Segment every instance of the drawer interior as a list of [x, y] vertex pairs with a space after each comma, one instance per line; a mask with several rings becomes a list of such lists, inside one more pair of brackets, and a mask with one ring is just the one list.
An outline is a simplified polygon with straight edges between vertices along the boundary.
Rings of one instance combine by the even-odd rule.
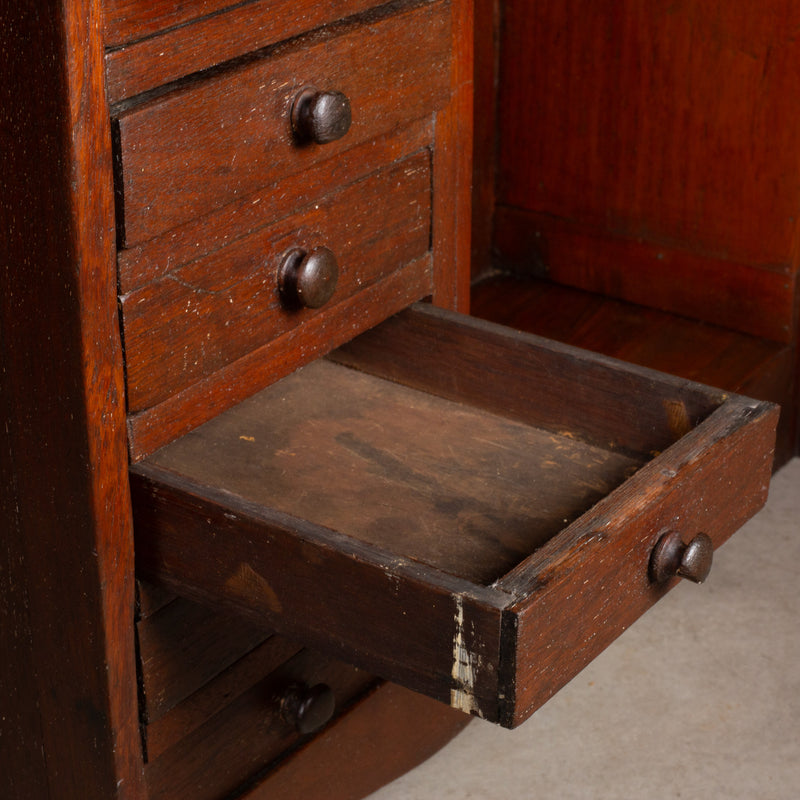
[[223, 414], [156, 453], [149, 462], [208, 486], [220, 486], [246, 500], [348, 535], [397, 557], [408, 558], [483, 585], [489, 586], [635, 472], [647, 457], [580, 440], [568, 429], [556, 432], [432, 395], [322, 358], [239, 405], [234, 414]]
[[518, 724], [671, 587], [653, 584], [648, 575], [648, 560], [657, 540], [666, 530], [704, 531], [717, 546], [765, 501], [777, 413], [774, 407], [422, 305], [393, 318], [151, 455], [132, 469], [139, 570], [201, 602], [226, 604], [369, 670], [507, 726]]

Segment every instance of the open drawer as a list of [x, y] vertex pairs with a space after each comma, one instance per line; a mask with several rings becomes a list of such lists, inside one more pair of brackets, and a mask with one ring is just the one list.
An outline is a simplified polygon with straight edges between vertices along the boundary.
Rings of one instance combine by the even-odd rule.
[[227, 605], [262, 620], [265, 626], [464, 710], [509, 727], [520, 724], [676, 583], [675, 570], [703, 572], [709, 557], [703, 532], [717, 547], [764, 503], [769, 483], [777, 408], [420, 304], [359, 337], [327, 359], [314, 362], [131, 467], [139, 573], [202, 602]]

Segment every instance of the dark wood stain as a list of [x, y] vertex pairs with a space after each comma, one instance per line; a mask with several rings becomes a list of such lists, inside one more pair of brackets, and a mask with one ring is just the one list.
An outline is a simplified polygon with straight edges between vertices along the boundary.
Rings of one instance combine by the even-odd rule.
[[403, 557], [410, 558], [479, 583], [490, 584], [624, 480], [641, 462], [573, 439], [509, 421], [329, 363], [317, 361], [153, 455], [148, 463], [187, 474], [193, 480], [211, 486], [221, 485], [243, 498], [339, 531]]

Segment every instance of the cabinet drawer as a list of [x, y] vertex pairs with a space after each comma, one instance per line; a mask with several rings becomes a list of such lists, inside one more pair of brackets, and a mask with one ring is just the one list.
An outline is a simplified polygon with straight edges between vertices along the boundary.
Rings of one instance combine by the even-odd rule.
[[425, 306], [416, 306], [353, 341], [329, 360], [311, 364], [153, 455], [132, 469], [138, 565], [142, 573], [202, 602], [228, 605], [282, 632], [471, 713], [511, 727], [524, 720], [675, 584], [673, 554], [655, 570], [655, 550], [671, 531], [702, 551], [705, 536], [717, 547], [764, 503], [769, 480], [777, 408]]
[[[127, 360], [128, 408], [133, 413], [152, 407], [269, 342], [297, 331], [292, 338], [302, 343], [308, 323], [325, 314], [325, 335], [332, 341], [348, 339], [358, 331], [432, 291], [431, 232], [431, 157], [428, 149], [317, 200], [272, 225], [264, 226], [205, 256], [182, 265], [120, 298]], [[322, 307], [301, 308], [281, 295], [279, 272], [286, 255], [296, 248], [304, 254], [322, 248], [335, 259], [335, 291]], [[394, 273], [405, 275], [387, 310], [373, 308], [372, 287]]]
[[[222, 797], [239, 796], [243, 785], [258, 780], [269, 767], [308, 739], [309, 735], [337, 717], [376, 683], [375, 678], [351, 666], [306, 650], [300, 651], [288, 641], [273, 637], [172, 710], [148, 731], [149, 757], [145, 770], [150, 800], [171, 800], [190, 797], [196, 800], [217, 800]], [[296, 704], [292, 709], [286, 701], [294, 698], [307, 701], [298, 718]]]
[[[392, 132], [439, 109], [450, 99], [450, 4], [436, 2], [388, 16], [388, 10], [355, 23], [329, 27], [323, 34], [294, 40], [254, 59], [159, 97], [119, 111], [115, 121], [118, 154], [117, 191], [120, 208], [120, 239], [128, 247], [337, 155], [355, 145]], [[301, 143], [293, 131], [292, 110], [299, 94], [310, 87], [322, 92], [339, 92], [348, 98], [353, 123], [343, 137], [323, 144]]]

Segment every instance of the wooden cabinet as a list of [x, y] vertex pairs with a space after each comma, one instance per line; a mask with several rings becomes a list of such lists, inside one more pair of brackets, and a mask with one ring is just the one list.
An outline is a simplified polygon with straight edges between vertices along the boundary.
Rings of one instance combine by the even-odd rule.
[[[785, 100], [795, 94], [797, 42], [785, 34], [797, 24], [798, 7], [778, 0], [755, 6], [741, 1], [713, 7], [695, 0], [677, 3], [557, 1], [479, 0], [475, 5], [480, 29], [495, 33], [477, 38], [476, 92], [485, 113], [476, 116], [477, 135], [475, 276], [484, 275], [492, 268], [529, 279], [528, 315], [522, 311], [524, 288], [508, 284], [503, 301], [500, 285], [477, 291], [477, 312], [548, 336], [776, 402], [783, 407], [777, 457], [782, 463], [796, 451], [798, 410], [797, 387], [798, 317], [797, 200], [800, 178], [795, 157], [800, 129]], [[555, 304], [564, 309], [559, 319], [546, 311]]]
[[[473, 713], [508, 726], [519, 724], [683, 576], [703, 579], [712, 551], [765, 501], [777, 413], [775, 407], [466, 318], [469, 291], [473, 6], [453, 0], [365, 2], [54, 0], [47, 9], [4, 9], [4, 163], [2, 205], [8, 257], [2, 273], [2, 549], [3, 687], [17, 698], [3, 718], [5, 796], [31, 798], [328, 797], [364, 795], [442, 745]], [[340, 784], [321, 784], [308, 775], [330, 768]], [[391, 719], [393, 738], [375, 735]]]

